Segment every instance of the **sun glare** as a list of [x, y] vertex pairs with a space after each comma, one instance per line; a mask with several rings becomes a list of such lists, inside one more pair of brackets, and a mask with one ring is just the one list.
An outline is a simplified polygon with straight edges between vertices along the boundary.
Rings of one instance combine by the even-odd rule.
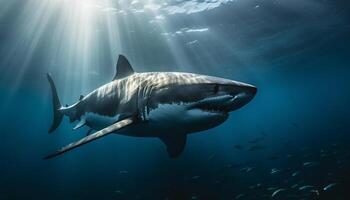
[[[128, 54], [131, 59], [138, 57], [139, 62], [143, 60], [140, 56], [147, 56], [136, 52], [142, 50], [148, 56], [153, 55], [144, 48], [148, 39], [153, 41], [148, 43], [161, 50], [171, 63], [175, 70], [189, 70], [190, 66], [185, 49], [195, 54], [195, 49], [201, 48], [201, 41], [197, 36], [205, 35], [208, 39], [213, 31], [206, 26], [191, 27], [186, 24], [179, 26], [177, 16], [201, 12], [215, 8], [228, 1], [199, 2], [195, 1], [187, 2], [173, 2], [162, 0], [157, 1], [147, 0], [135, 0], [131, 1], [115, 0], [55, 0], [45, 1], [35, 0], [23, 4], [22, 12], [18, 16], [18, 22], [15, 30], [9, 39], [9, 43], [13, 44], [5, 57], [4, 62], [20, 52], [23, 56], [16, 64], [19, 70], [15, 79], [15, 84], [11, 85], [15, 92], [22, 83], [23, 78], [33, 64], [33, 59], [38, 53], [43, 45], [45, 45], [45, 52], [40, 52], [40, 62], [44, 63], [45, 69], [42, 69], [43, 73], [50, 72], [54, 74], [58, 82], [66, 83], [76, 79], [73, 84], [65, 84], [63, 97], [70, 97], [78, 93], [85, 93], [97, 84], [92, 80], [100, 80], [100, 76], [107, 71], [106, 65], [115, 65], [118, 54]], [[6, 7], [10, 10], [12, 4], [8, 3]], [[114, 71], [113, 67], [108, 66], [110, 72]], [[143, 68], [142, 64], [138, 68]]]

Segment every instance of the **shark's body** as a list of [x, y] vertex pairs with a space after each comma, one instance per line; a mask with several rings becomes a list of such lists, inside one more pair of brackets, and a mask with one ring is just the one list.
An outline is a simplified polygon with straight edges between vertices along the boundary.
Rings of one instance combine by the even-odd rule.
[[65, 147], [48, 157], [53, 157], [81, 145], [111, 133], [141, 137], [158, 137], [166, 144], [168, 152], [171, 157], [177, 157], [182, 151], [186, 142], [186, 135], [215, 127], [222, 123], [228, 118], [229, 112], [241, 107], [250, 101], [256, 93], [256, 88], [250, 85], [231, 80], [208, 76], [189, 73], [163, 72], [135, 73], [125, 56], [119, 56], [116, 75], [112, 81], [96, 89], [71, 106], [61, 107], [52, 78], [48, 76], [53, 93], [54, 115], [54, 122], [49, 132], [57, 128], [63, 116], [68, 116], [71, 122], [80, 121], [74, 129], [86, 126], [97, 132]]

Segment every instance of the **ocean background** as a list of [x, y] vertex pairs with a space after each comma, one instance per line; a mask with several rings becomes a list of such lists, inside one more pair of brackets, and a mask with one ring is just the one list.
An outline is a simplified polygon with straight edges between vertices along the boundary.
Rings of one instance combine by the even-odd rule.
[[[345, 0], [185, 0], [171, 1], [63, 0], [0, 0], [0, 199], [128, 199], [177, 200], [198, 199], [217, 200], [311, 199], [350, 200], [350, 150], [349, 146], [350, 92], [350, 3]], [[178, 159], [170, 159], [163, 144], [157, 138], [141, 138], [113, 135], [83, 146], [71, 152], [50, 160], [41, 159], [47, 154], [86, 135], [86, 129], [75, 131], [67, 118], [53, 134], [48, 133], [52, 118], [51, 94], [46, 77], [47, 72], [52, 74], [62, 104], [73, 104], [79, 97], [108, 82], [114, 77], [116, 60], [119, 54], [126, 55], [137, 72], [160, 71], [173, 71], [190, 72], [222, 77], [253, 84], [259, 89], [256, 97], [244, 107], [231, 113], [230, 118], [219, 127], [195, 134], [189, 135], [184, 153]]]

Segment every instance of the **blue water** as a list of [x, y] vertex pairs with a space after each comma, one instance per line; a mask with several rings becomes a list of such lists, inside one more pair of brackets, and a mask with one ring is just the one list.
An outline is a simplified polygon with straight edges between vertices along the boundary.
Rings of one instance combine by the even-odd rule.
[[[325, 1], [250, 0], [224, 1], [198, 1], [178, 1], [174, 2], [156, 1], [147, 6], [145, 2], [133, 2], [105, 1], [99, 4], [92, 1], [15, 1], [0, 1], [0, 199], [214, 199], [323, 199], [342, 200], [349, 199], [350, 177], [349, 123], [350, 81], [350, 3], [341, 0]], [[52, 160], [41, 160], [47, 153], [85, 136], [86, 129], [72, 131], [73, 126], [67, 118], [53, 134], [47, 134], [52, 120], [51, 95], [45, 73], [50, 72], [55, 80], [61, 102], [71, 104], [78, 100], [80, 96], [111, 80], [115, 72], [115, 65], [118, 54], [126, 55], [136, 71], [178, 71], [198, 73], [228, 78], [252, 84], [259, 88], [256, 97], [244, 107], [231, 113], [230, 118], [219, 127], [189, 136], [185, 150], [179, 158], [170, 160], [163, 144], [157, 138], [138, 138], [116, 135], [112, 135], [86, 145]], [[326, 185], [337, 183], [325, 191]], [[283, 190], [271, 197], [279, 188]]]

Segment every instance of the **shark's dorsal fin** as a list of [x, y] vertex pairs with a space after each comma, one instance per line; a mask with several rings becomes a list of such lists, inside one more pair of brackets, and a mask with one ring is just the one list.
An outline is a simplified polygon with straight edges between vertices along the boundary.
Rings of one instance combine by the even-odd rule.
[[123, 78], [130, 75], [134, 73], [134, 71], [132, 67], [126, 57], [122, 55], [119, 55], [116, 67], [116, 73], [113, 79], [114, 80]]

